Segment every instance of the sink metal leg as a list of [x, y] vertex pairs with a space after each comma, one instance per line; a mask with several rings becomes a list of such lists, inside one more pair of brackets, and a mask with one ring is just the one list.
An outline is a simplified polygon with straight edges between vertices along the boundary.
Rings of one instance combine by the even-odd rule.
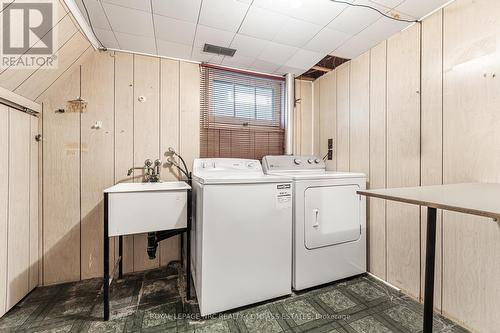
[[123, 236], [120, 235], [119, 238], [119, 272], [118, 276], [120, 280], [121, 279], [123, 278]]
[[105, 321], [109, 320], [109, 248], [108, 225], [108, 193], [105, 193], [104, 196], [104, 252], [104, 257], [103, 264], [104, 262], [103, 271], [103, 297], [104, 319]]
[[437, 212], [436, 208], [427, 207], [427, 226], [426, 249], [425, 276], [424, 306], [423, 333], [431, 333], [433, 329], [433, 309], [434, 287], [435, 252], [436, 234], [436, 218]]
[[187, 238], [186, 247], [187, 245], [186, 254], [186, 291], [187, 299], [190, 300], [191, 298], [191, 279], [190, 281], [191, 275], [191, 246], [190, 227], [186, 232], [186, 240]]

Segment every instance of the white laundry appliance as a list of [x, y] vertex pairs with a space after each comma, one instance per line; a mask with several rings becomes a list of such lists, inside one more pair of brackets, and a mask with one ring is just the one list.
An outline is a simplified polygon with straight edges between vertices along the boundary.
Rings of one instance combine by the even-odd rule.
[[213, 158], [215, 159], [195, 159], [193, 169], [193, 183], [192, 265], [193, 277], [201, 314], [203, 316], [290, 294], [291, 290], [292, 238], [292, 191], [291, 178], [284, 176], [268, 176], [263, 173], [261, 163], [256, 160]]
[[293, 234], [293, 272], [292, 287], [296, 290], [300, 290], [356, 275], [366, 272], [366, 199], [355, 192], [366, 188], [366, 176], [361, 173], [355, 173], [327, 171], [324, 161], [314, 156], [266, 156], [263, 160], [263, 167], [266, 174], [283, 176], [292, 178], [294, 195]]

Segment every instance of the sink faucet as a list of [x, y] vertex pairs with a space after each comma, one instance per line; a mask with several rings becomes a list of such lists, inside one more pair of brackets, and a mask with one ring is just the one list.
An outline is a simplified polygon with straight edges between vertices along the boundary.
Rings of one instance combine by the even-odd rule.
[[159, 182], [160, 180], [160, 168], [162, 163], [160, 159], [156, 159], [154, 162], [154, 166], [153, 168], [153, 163], [150, 159], [146, 159], [144, 163], [144, 166], [140, 167], [133, 167], [129, 169], [128, 168], [127, 176], [130, 176], [132, 174], [133, 170], [139, 169], [143, 170], [144, 174], [144, 182]]

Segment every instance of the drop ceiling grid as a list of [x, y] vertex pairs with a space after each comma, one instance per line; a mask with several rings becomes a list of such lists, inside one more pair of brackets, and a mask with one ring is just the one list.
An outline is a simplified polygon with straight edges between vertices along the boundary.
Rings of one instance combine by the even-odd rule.
[[[393, 21], [369, 9], [349, 6], [325, 0], [121, 0], [75, 0], [87, 20], [82, 1], [86, 4], [97, 36], [107, 48], [225, 65], [238, 68], [280, 74], [291, 72], [300, 75], [328, 54], [349, 58], [353, 58], [406, 27], [410, 24]], [[352, 3], [372, 6], [385, 13], [396, 12], [405, 18], [421, 17], [444, 4], [449, 0], [346, 0]], [[201, 51], [205, 42], [237, 49], [235, 57], [231, 58], [208, 54]]]

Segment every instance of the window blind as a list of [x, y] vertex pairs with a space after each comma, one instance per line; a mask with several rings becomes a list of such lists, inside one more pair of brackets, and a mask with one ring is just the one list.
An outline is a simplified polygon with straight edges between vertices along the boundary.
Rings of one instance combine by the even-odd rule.
[[203, 66], [201, 72], [201, 88], [200, 155], [204, 158], [222, 157], [260, 159], [266, 155], [282, 155], [284, 151], [284, 80], [251, 75], [215, 68]]

